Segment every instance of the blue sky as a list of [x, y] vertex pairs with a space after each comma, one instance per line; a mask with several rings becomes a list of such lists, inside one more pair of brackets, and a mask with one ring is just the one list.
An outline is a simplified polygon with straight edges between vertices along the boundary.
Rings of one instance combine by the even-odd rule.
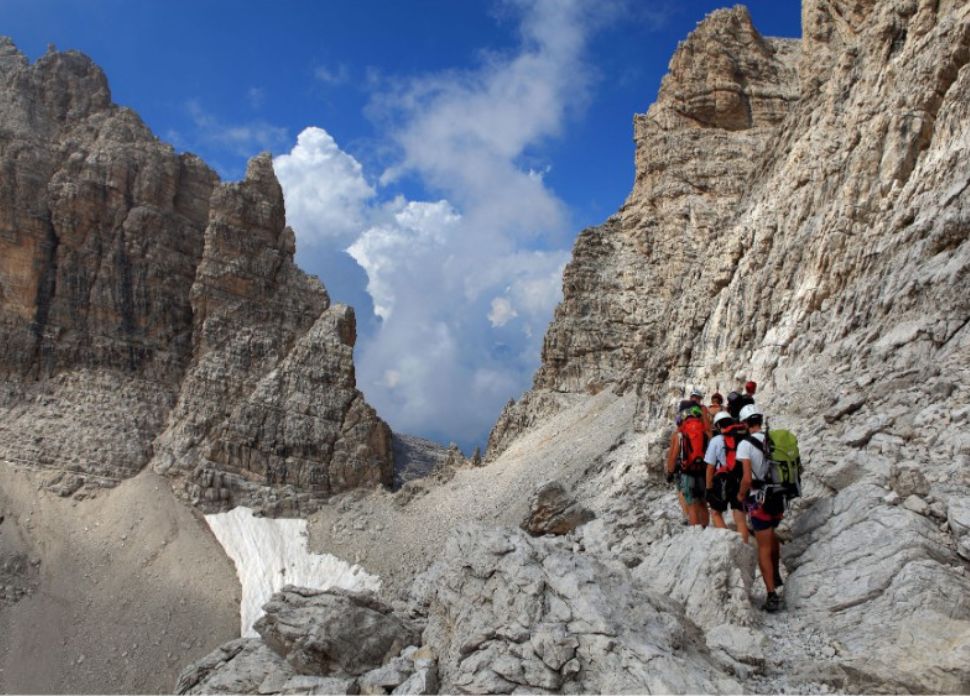
[[[649, 108], [677, 43], [719, 2], [528, 0], [295, 1], [157, 0], [0, 0], [0, 28], [33, 60], [50, 44], [87, 53], [107, 72], [115, 102], [134, 108], [157, 134], [180, 149], [198, 153], [227, 180], [242, 176], [247, 158], [265, 149], [273, 152], [287, 199], [288, 219], [297, 232], [299, 265], [320, 277], [336, 300], [355, 305], [359, 323], [358, 384], [393, 428], [470, 448], [483, 442], [502, 405], [529, 388], [546, 326], [559, 297], [561, 270], [578, 230], [603, 221], [619, 207], [631, 187], [633, 172], [632, 116]], [[801, 4], [793, 0], [760, 0], [747, 3], [763, 35], [799, 36]]]

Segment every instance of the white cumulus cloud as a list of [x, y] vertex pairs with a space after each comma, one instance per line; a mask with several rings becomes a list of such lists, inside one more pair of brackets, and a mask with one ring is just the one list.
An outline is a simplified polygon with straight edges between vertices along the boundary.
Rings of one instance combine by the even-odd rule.
[[368, 224], [367, 207], [376, 192], [366, 181], [361, 164], [353, 157], [340, 149], [330, 134], [322, 128], [310, 127], [302, 131], [290, 152], [274, 158], [274, 168], [286, 195], [287, 219], [297, 234], [299, 244], [316, 246], [330, 242], [343, 245], [351, 243]]
[[[539, 163], [543, 143], [561, 134], [571, 113], [582, 105], [591, 77], [583, 61], [586, 40], [597, 22], [594, 5], [571, 0], [518, 0], [510, 4], [519, 19], [519, 46], [513, 51], [486, 54], [477, 68], [393, 81], [377, 80], [369, 113], [379, 121], [398, 157], [370, 185], [358, 161], [343, 151], [323, 129], [306, 129], [291, 152], [274, 160], [286, 197], [288, 217], [300, 240], [319, 245], [319, 254], [347, 252], [366, 273], [366, 289], [379, 320], [373, 332], [361, 334], [357, 352], [358, 383], [370, 401], [395, 430], [466, 443], [481, 442], [506, 401], [527, 389], [538, 363], [542, 336], [560, 296], [561, 277], [573, 236], [567, 208], [543, 180], [550, 164]], [[413, 200], [385, 193], [404, 180], [418, 181], [431, 200]]]

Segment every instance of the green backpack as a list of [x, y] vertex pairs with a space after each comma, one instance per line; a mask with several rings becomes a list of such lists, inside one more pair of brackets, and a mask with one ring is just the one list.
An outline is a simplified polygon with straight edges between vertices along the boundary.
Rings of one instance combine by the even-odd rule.
[[769, 430], [767, 434], [768, 450], [767, 454], [769, 460], [772, 483], [781, 486], [786, 498], [795, 498], [801, 495], [800, 485], [801, 463], [797, 439], [789, 430]]

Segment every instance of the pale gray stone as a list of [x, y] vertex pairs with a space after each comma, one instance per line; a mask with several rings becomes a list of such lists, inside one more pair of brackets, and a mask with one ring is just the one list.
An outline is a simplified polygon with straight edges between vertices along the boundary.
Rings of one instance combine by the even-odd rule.
[[404, 682], [392, 691], [393, 694], [410, 695], [421, 695], [434, 694], [438, 693], [438, 683], [436, 666], [432, 663], [431, 665], [419, 668]]
[[926, 515], [929, 511], [929, 505], [921, 498], [915, 494], [909, 496], [903, 501], [902, 506], [906, 509], [921, 515]]
[[711, 528], [706, 529], [692, 528], [683, 533], [655, 543], [650, 546], [642, 564], [634, 570], [634, 575], [640, 583], [654, 591], [682, 603], [687, 617], [706, 630], [723, 624], [752, 625], [756, 618], [750, 599], [756, 564], [756, 555], [752, 546], [743, 544], [739, 535], [734, 531]]
[[413, 662], [406, 657], [395, 657], [385, 664], [369, 671], [360, 677], [358, 681], [361, 694], [385, 694], [404, 683], [415, 672]]
[[[517, 531], [492, 529], [471, 525], [458, 528], [433, 566], [415, 581], [411, 600], [415, 611], [428, 617], [422, 641], [437, 654], [441, 689], [446, 692], [510, 693], [517, 688], [590, 692], [734, 690], [738, 688], [701, 649], [703, 638], [681, 617], [679, 610], [640, 588], [625, 569], [608, 567], [589, 557], [573, 553], [552, 537], [533, 538]], [[504, 630], [516, 624], [527, 628], [526, 632]]]
[[890, 486], [901, 498], [906, 499], [913, 495], [924, 497], [928, 495], [930, 488], [929, 484], [922, 470], [915, 467], [893, 467], [890, 478]]
[[273, 596], [264, 608], [266, 614], [253, 625], [265, 642], [300, 673], [322, 675], [359, 675], [381, 666], [405, 647], [417, 642], [416, 637], [391, 608], [369, 593], [360, 593], [337, 589], [317, 590], [287, 586]]
[[264, 684], [281, 685], [296, 673], [284, 660], [261, 641], [253, 638], [242, 638], [225, 644], [212, 653], [184, 669], [180, 675], [174, 691], [179, 694], [208, 694], [212, 693], [245, 694], [270, 693], [259, 689]]
[[355, 695], [359, 693], [358, 685], [355, 679], [331, 677], [321, 677], [305, 675], [297, 675], [291, 677], [285, 682], [277, 693], [284, 695], [318, 695], [341, 694]]
[[763, 667], [768, 653], [772, 650], [767, 637], [763, 632], [754, 628], [729, 624], [723, 624], [709, 629], [706, 634], [706, 641], [709, 648], [713, 651], [721, 651], [732, 659], [745, 664], [757, 667]]

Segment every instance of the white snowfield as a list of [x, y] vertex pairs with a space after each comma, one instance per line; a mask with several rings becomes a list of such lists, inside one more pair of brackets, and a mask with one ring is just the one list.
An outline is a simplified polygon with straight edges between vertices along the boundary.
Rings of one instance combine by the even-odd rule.
[[213, 533], [235, 565], [241, 585], [242, 596], [240, 609], [241, 635], [245, 637], [257, 636], [252, 626], [263, 613], [262, 607], [276, 591], [288, 584], [319, 589], [338, 587], [354, 590], [380, 590], [380, 578], [366, 573], [360, 566], [347, 563], [332, 555], [309, 553], [307, 545], [307, 522], [303, 519], [276, 519], [254, 516], [251, 508], [237, 507], [228, 512], [204, 516]]

